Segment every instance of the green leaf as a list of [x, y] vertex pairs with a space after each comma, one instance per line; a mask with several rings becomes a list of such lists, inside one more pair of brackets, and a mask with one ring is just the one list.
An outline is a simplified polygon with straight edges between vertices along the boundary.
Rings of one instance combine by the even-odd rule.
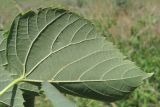
[[76, 107], [76, 106], [73, 102], [69, 101], [66, 97], [57, 90], [54, 86], [47, 82], [43, 82], [45, 83], [42, 83], [42, 89], [47, 97], [51, 102], [54, 106], [55, 107], [64, 107], [65, 104], [65, 107]]
[[3, 33], [5, 32], [1, 31], [0, 32], [0, 65], [6, 65], [7, 64], [6, 51], [6, 45], [7, 41], [6, 36], [5, 38]]
[[[56, 9], [46, 8], [47, 9], [42, 9], [37, 12], [30, 11], [25, 14], [21, 14], [16, 17], [11, 27], [8, 39], [7, 46], [7, 56], [8, 62], [7, 69], [12, 75], [12, 77], [20, 82], [20, 81], [34, 83], [40, 83], [46, 81], [51, 83], [58, 88], [62, 92], [84, 97], [89, 98], [106, 101], [113, 101], [124, 98], [124, 97], [129, 95], [133, 90], [141, 84], [143, 79], [151, 75], [152, 74], [147, 74], [139, 69], [134, 63], [126, 59], [113, 44], [105, 40], [105, 38], [100, 36], [96, 32], [95, 28], [93, 24], [87, 20], [71, 12], [60, 9]], [[30, 90], [32, 86], [27, 89], [25, 90]]]
[[[24, 103], [23, 99], [22, 92], [18, 87], [16, 84], [14, 87], [10, 88], [2, 95], [0, 95], [0, 103], [2, 103], [9, 106], [14, 107], [23, 107], [23, 101]], [[2, 67], [0, 67], [0, 75], [1, 73], [0, 78], [0, 92], [4, 90], [3, 89], [5, 86], [6, 88], [8, 84], [13, 81], [13, 80], [8, 72]]]

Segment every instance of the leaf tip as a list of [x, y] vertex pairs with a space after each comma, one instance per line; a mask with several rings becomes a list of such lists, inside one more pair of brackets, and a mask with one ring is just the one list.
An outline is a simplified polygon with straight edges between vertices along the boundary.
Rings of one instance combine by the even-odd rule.
[[143, 76], [143, 80], [144, 80], [154, 75], [154, 73], [145, 73], [147, 74]]

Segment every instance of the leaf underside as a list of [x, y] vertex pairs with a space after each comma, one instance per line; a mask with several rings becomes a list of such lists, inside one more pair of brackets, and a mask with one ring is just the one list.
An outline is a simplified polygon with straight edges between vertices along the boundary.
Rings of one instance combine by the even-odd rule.
[[5, 32], [1, 31], [0, 32], [0, 65], [4, 66], [5, 65], [7, 64], [6, 52], [6, 48], [7, 38], [3, 36], [5, 35], [3, 33]]
[[97, 33], [93, 24], [87, 20], [75, 14], [65, 10], [60, 9], [56, 9], [46, 8], [47, 9], [42, 9], [37, 12], [30, 11], [25, 14], [21, 14], [17, 16], [12, 24], [7, 42], [7, 50], [6, 48], [8, 63], [6, 68], [10, 73], [13, 79], [23, 77], [23, 81], [28, 83], [20, 84], [20, 88], [25, 90], [36, 91], [39, 89], [34, 84], [38, 84], [44, 81], [48, 81], [49, 82], [62, 92], [84, 97], [89, 98], [106, 101], [113, 101], [124, 98], [124, 97], [129, 95], [135, 88], [141, 84], [142, 80], [151, 75], [152, 74], [147, 74], [139, 69], [134, 63], [126, 59], [112, 43], [107, 41]]

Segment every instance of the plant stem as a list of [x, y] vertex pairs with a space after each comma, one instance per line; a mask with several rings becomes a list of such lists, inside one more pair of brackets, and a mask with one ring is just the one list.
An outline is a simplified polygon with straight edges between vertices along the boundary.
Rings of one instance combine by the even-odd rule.
[[1, 96], [8, 90], [13, 86], [18, 83], [22, 81], [24, 77], [22, 75], [21, 77], [16, 79], [13, 81], [0, 92], [0, 96]]

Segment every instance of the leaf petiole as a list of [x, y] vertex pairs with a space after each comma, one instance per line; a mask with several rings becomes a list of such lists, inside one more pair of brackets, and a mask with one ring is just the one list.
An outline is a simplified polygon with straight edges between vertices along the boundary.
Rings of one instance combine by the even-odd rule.
[[8, 90], [13, 86], [16, 84], [17, 84], [23, 80], [24, 78], [24, 76], [22, 76], [18, 78], [13, 81], [8, 85], [1, 91], [0, 92], [0, 96], [1, 96]]

